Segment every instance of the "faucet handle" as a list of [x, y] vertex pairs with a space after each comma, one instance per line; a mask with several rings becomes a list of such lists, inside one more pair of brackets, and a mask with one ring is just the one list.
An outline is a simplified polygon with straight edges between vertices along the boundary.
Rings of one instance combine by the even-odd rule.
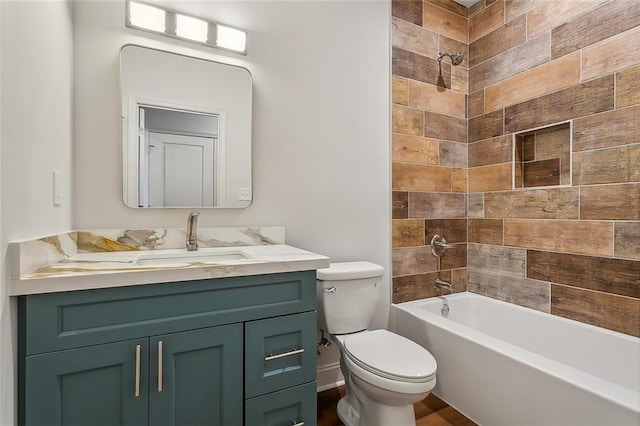
[[446, 250], [453, 249], [457, 246], [447, 243], [446, 239], [438, 234], [435, 234], [431, 240], [430, 244], [433, 255], [439, 258], [444, 254]]

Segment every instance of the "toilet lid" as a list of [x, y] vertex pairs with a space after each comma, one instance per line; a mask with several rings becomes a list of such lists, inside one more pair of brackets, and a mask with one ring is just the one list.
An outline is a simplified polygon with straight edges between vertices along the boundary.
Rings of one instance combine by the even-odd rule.
[[430, 380], [436, 373], [436, 360], [428, 351], [413, 341], [386, 330], [375, 330], [355, 334], [348, 337], [344, 340], [343, 345], [350, 358], [364, 369], [388, 378], [407, 381], [423, 381]]

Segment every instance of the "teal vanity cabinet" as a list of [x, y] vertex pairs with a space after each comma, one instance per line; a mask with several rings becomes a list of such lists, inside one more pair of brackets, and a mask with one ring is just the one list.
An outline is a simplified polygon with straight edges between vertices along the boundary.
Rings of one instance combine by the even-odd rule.
[[26, 425], [283, 425], [315, 425], [316, 421], [316, 328], [315, 271], [288, 273], [191, 281], [33, 295], [19, 297], [19, 423]]

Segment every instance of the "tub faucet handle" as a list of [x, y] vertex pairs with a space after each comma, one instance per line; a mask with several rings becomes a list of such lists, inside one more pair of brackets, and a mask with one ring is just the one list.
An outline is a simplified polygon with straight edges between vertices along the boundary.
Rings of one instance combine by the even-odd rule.
[[457, 246], [447, 243], [445, 238], [438, 234], [436, 234], [432, 237], [431, 244], [430, 242], [432, 252], [434, 256], [438, 257], [438, 258], [444, 255], [445, 251], [451, 249], [455, 249]]

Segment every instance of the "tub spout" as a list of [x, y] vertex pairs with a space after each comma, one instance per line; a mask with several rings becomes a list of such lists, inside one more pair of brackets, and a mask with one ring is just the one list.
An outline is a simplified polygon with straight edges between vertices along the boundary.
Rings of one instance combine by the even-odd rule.
[[443, 290], [447, 290], [449, 294], [453, 293], [452, 285], [449, 283], [438, 278], [438, 279], [435, 280], [435, 284], [434, 287], [439, 291]]

